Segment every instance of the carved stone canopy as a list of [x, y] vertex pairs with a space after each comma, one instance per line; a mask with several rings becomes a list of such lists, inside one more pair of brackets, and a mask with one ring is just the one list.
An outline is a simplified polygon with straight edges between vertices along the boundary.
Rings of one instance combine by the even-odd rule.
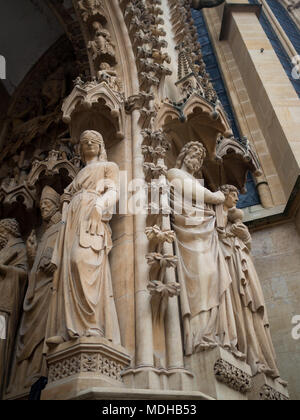
[[36, 197], [35, 190], [31, 188], [25, 181], [24, 183], [15, 185], [8, 185], [2, 184], [0, 188], [0, 202], [2, 206], [13, 207], [18, 204], [23, 206], [27, 209], [33, 209], [34, 203]]
[[245, 191], [245, 186], [248, 170], [258, 177], [261, 173], [258, 158], [254, 150], [248, 141], [239, 141], [234, 139], [233, 134], [223, 107], [218, 102], [215, 106], [196, 93], [193, 93], [187, 100], [179, 104], [164, 102], [158, 112], [158, 125], [163, 128], [171, 144], [171, 152], [167, 154], [166, 161], [167, 167], [170, 168], [174, 166], [177, 156], [184, 145], [190, 141], [198, 141], [204, 144], [207, 150], [207, 157], [204, 163], [203, 170], [199, 176], [203, 176], [208, 187], [214, 191], [218, 189], [221, 185], [228, 184], [235, 185], [241, 192]]
[[57, 191], [62, 194], [64, 190], [72, 181], [74, 179], [80, 168], [80, 157], [74, 158], [70, 161], [63, 156], [63, 154], [57, 151], [51, 151], [46, 159], [42, 161], [36, 160], [33, 162], [31, 171], [28, 177], [27, 183], [31, 189], [41, 190], [45, 184], [54, 186]]
[[180, 141], [185, 143], [197, 139], [201, 132], [201, 140], [207, 149], [210, 158], [214, 159], [216, 155], [216, 151], [217, 141], [220, 134], [226, 137], [232, 136], [232, 131], [223, 108], [220, 104], [214, 105], [196, 93], [194, 93], [185, 101], [178, 103], [164, 102], [158, 111], [157, 121], [158, 120], [158, 127], [162, 127], [169, 137], [174, 136]]
[[124, 102], [120, 95], [111, 89], [105, 81], [99, 83], [96, 80], [81, 86], [77, 84], [69, 96], [64, 102], [62, 109], [64, 122], [70, 125], [71, 136], [74, 143], [78, 143], [81, 133], [87, 129], [92, 129], [103, 133], [105, 143], [109, 145], [124, 138], [124, 129], [125, 111]]
[[242, 192], [244, 192], [244, 186], [246, 182], [248, 170], [258, 177], [262, 175], [260, 164], [257, 155], [249, 141], [245, 138], [240, 142], [233, 138], [225, 139], [227, 138], [221, 138], [217, 147], [217, 156], [220, 161], [222, 169], [221, 182], [223, 185], [227, 184], [234, 185]]

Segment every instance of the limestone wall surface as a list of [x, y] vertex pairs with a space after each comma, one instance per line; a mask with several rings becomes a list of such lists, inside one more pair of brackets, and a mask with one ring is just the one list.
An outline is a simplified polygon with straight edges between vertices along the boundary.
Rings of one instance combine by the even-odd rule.
[[293, 222], [283, 225], [267, 228], [253, 233], [253, 253], [257, 270], [260, 277], [264, 292], [269, 315], [272, 336], [278, 359], [280, 371], [283, 378], [289, 382], [289, 390], [291, 398], [300, 400], [300, 340], [293, 339], [292, 334], [292, 318], [300, 313], [300, 237]]

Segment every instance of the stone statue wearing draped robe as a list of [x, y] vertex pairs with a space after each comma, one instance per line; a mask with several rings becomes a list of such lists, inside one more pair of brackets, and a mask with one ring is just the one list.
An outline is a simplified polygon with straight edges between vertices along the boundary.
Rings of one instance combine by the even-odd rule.
[[5, 219], [0, 221], [0, 328], [1, 326], [0, 337], [0, 399], [1, 399], [7, 380], [9, 373], [10, 358], [13, 353], [15, 338], [18, 325], [27, 284], [27, 274], [28, 266], [27, 261], [26, 248], [21, 236], [18, 222], [14, 219]]
[[218, 228], [221, 247], [229, 269], [232, 280], [230, 291], [232, 299], [238, 335], [238, 347], [239, 351], [245, 354], [247, 363], [250, 365], [253, 375], [260, 373], [265, 374], [273, 379], [277, 379], [281, 384], [286, 385], [280, 378], [276, 360], [276, 356], [271, 337], [270, 332], [268, 316], [262, 288], [251, 255], [251, 236], [247, 227], [243, 223], [243, 211], [236, 208], [238, 200], [238, 191], [236, 187], [229, 185], [225, 185], [221, 189], [226, 198], [223, 208], [223, 220], [220, 224], [224, 226]]
[[[178, 276], [181, 287], [180, 301], [184, 327], [185, 345], [185, 351], [186, 355], [220, 346], [232, 352], [238, 357], [244, 357], [236, 350], [237, 334], [230, 293], [231, 279], [226, 262], [220, 249], [216, 227], [216, 217], [215, 206], [223, 203], [225, 198], [222, 192], [213, 193], [204, 187], [195, 176], [200, 173], [206, 154], [206, 150], [201, 142], [190, 142], [182, 150], [177, 160], [176, 167], [168, 172], [168, 179], [173, 187], [173, 228], [176, 234], [176, 254], [179, 258], [178, 271]], [[181, 209], [176, 208], [184, 195], [184, 201]]]
[[86, 131], [81, 135], [80, 142], [81, 157], [86, 166], [79, 172], [64, 194], [63, 225], [59, 235], [52, 260], [57, 267], [54, 279], [54, 287], [47, 329], [46, 352], [52, 346], [68, 341], [83, 337], [103, 337], [115, 344], [120, 344], [120, 331], [113, 293], [111, 274], [109, 262], [109, 254], [112, 248], [111, 230], [109, 224], [115, 206], [118, 200], [119, 170], [116, 164], [108, 161], [102, 136], [97, 131]]
[[42, 192], [40, 203], [41, 214], [45, 227], [44, 233], [38, 243], [35, 231], [32, 232], [27, 241], [27, 250], [28, 258], [31, 268], [28, 287], [24, 302], [22, 319], [16, 344], [16, 351], [13, 364], [12, 374], [7, 393], [15, 396], [29, 393], [32, 386], [42, 378], [47, 378], [47, 369], [46, 362], [43, 351], [51, 294], [52, 285], [55, 268], [51, 262], [56, 241], [61, 225], [60, 200], [60, 196], [55, 190], [47, 185]]

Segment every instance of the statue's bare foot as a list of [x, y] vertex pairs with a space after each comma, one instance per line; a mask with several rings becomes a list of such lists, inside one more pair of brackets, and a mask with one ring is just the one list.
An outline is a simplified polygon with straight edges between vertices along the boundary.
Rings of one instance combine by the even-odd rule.
[[236, 349], [231, 349], [232, 354], [239, 360], [244, 361], [246, 361], [246, 355]]
[[284, 381], [283, 379], [279, 377], [280, 378], [276, 378], [275, 381], [282, 385], [283, 387], [287, 387], [288, 386], [288, 382]]
[[104, 331], [103, 331], [99, 329], [95, 329], [91, 328], [93, 329], [89, 329], [84, 332], [84, 336], [87, 337], [104, 337]]
[[218, 345], [218, 344], [214, 342], [201, 342], [195, 346], [195, 351], [198, 352], [202, 352], [214, 349], [219, 346]]
[[54, 346], [64, 343], [64, 341], [63, 337], [59, 336], [53, 336], [55, 337], [51, 337], [46, 340], [47, 345], [52, 346]]
[[79, 334], [74, 332], [70, 330], [68, 330], [68, 333], [71, 340], [75, 340], [79, 338], [80, 338]]
[[257, 364], [257, 373], [255, 374], [258, 374], [262, 373], [270, 377], [274, 377], [275, 372], [271, 369], [269, 368], [264, 364]]

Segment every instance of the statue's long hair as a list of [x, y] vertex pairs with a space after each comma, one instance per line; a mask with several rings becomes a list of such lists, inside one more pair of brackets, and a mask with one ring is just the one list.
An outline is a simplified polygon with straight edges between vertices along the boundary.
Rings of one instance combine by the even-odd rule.
[[15, 237], [17, 238], [21, 237], [20, 228], [19, 224], [16, 219], [2, 219], [0, 222], [0, 226], [4, 228], [7, 232], [11, 234]]
[[231, 192], [237, 192], [235, 193], [239, 194], [239, 192], [238, 188], [232, 185], [227, 184], [222, 186], [218, 189], [227, 197]]
[[196, 141], [192, 141], [188, 143], [182, 148], [182, 149], [177, 159], [176, 164], [176, 168], [180, 169], [182, 166], [186, 156], [188, 153], [191, 147], [196, 146], [203, 152], [203, 160], [205, 159], [207, 155], [207, 151], [205, 147], [202, 142]]
[[85, 160], [82, 150], [81, 140], [83, 137], [83, 136], [88, 134], [93, 137], [93, 138], [100, 146], [100, 151], [98, 157], [99, 162], [107, 162], [107, 155], [104, 141], [102, 136], [99, 132], [92, 130], [86, 130], [81, 134], [80, 141], [80, 152], [81, 158], [84, 164], [86, 163]]

